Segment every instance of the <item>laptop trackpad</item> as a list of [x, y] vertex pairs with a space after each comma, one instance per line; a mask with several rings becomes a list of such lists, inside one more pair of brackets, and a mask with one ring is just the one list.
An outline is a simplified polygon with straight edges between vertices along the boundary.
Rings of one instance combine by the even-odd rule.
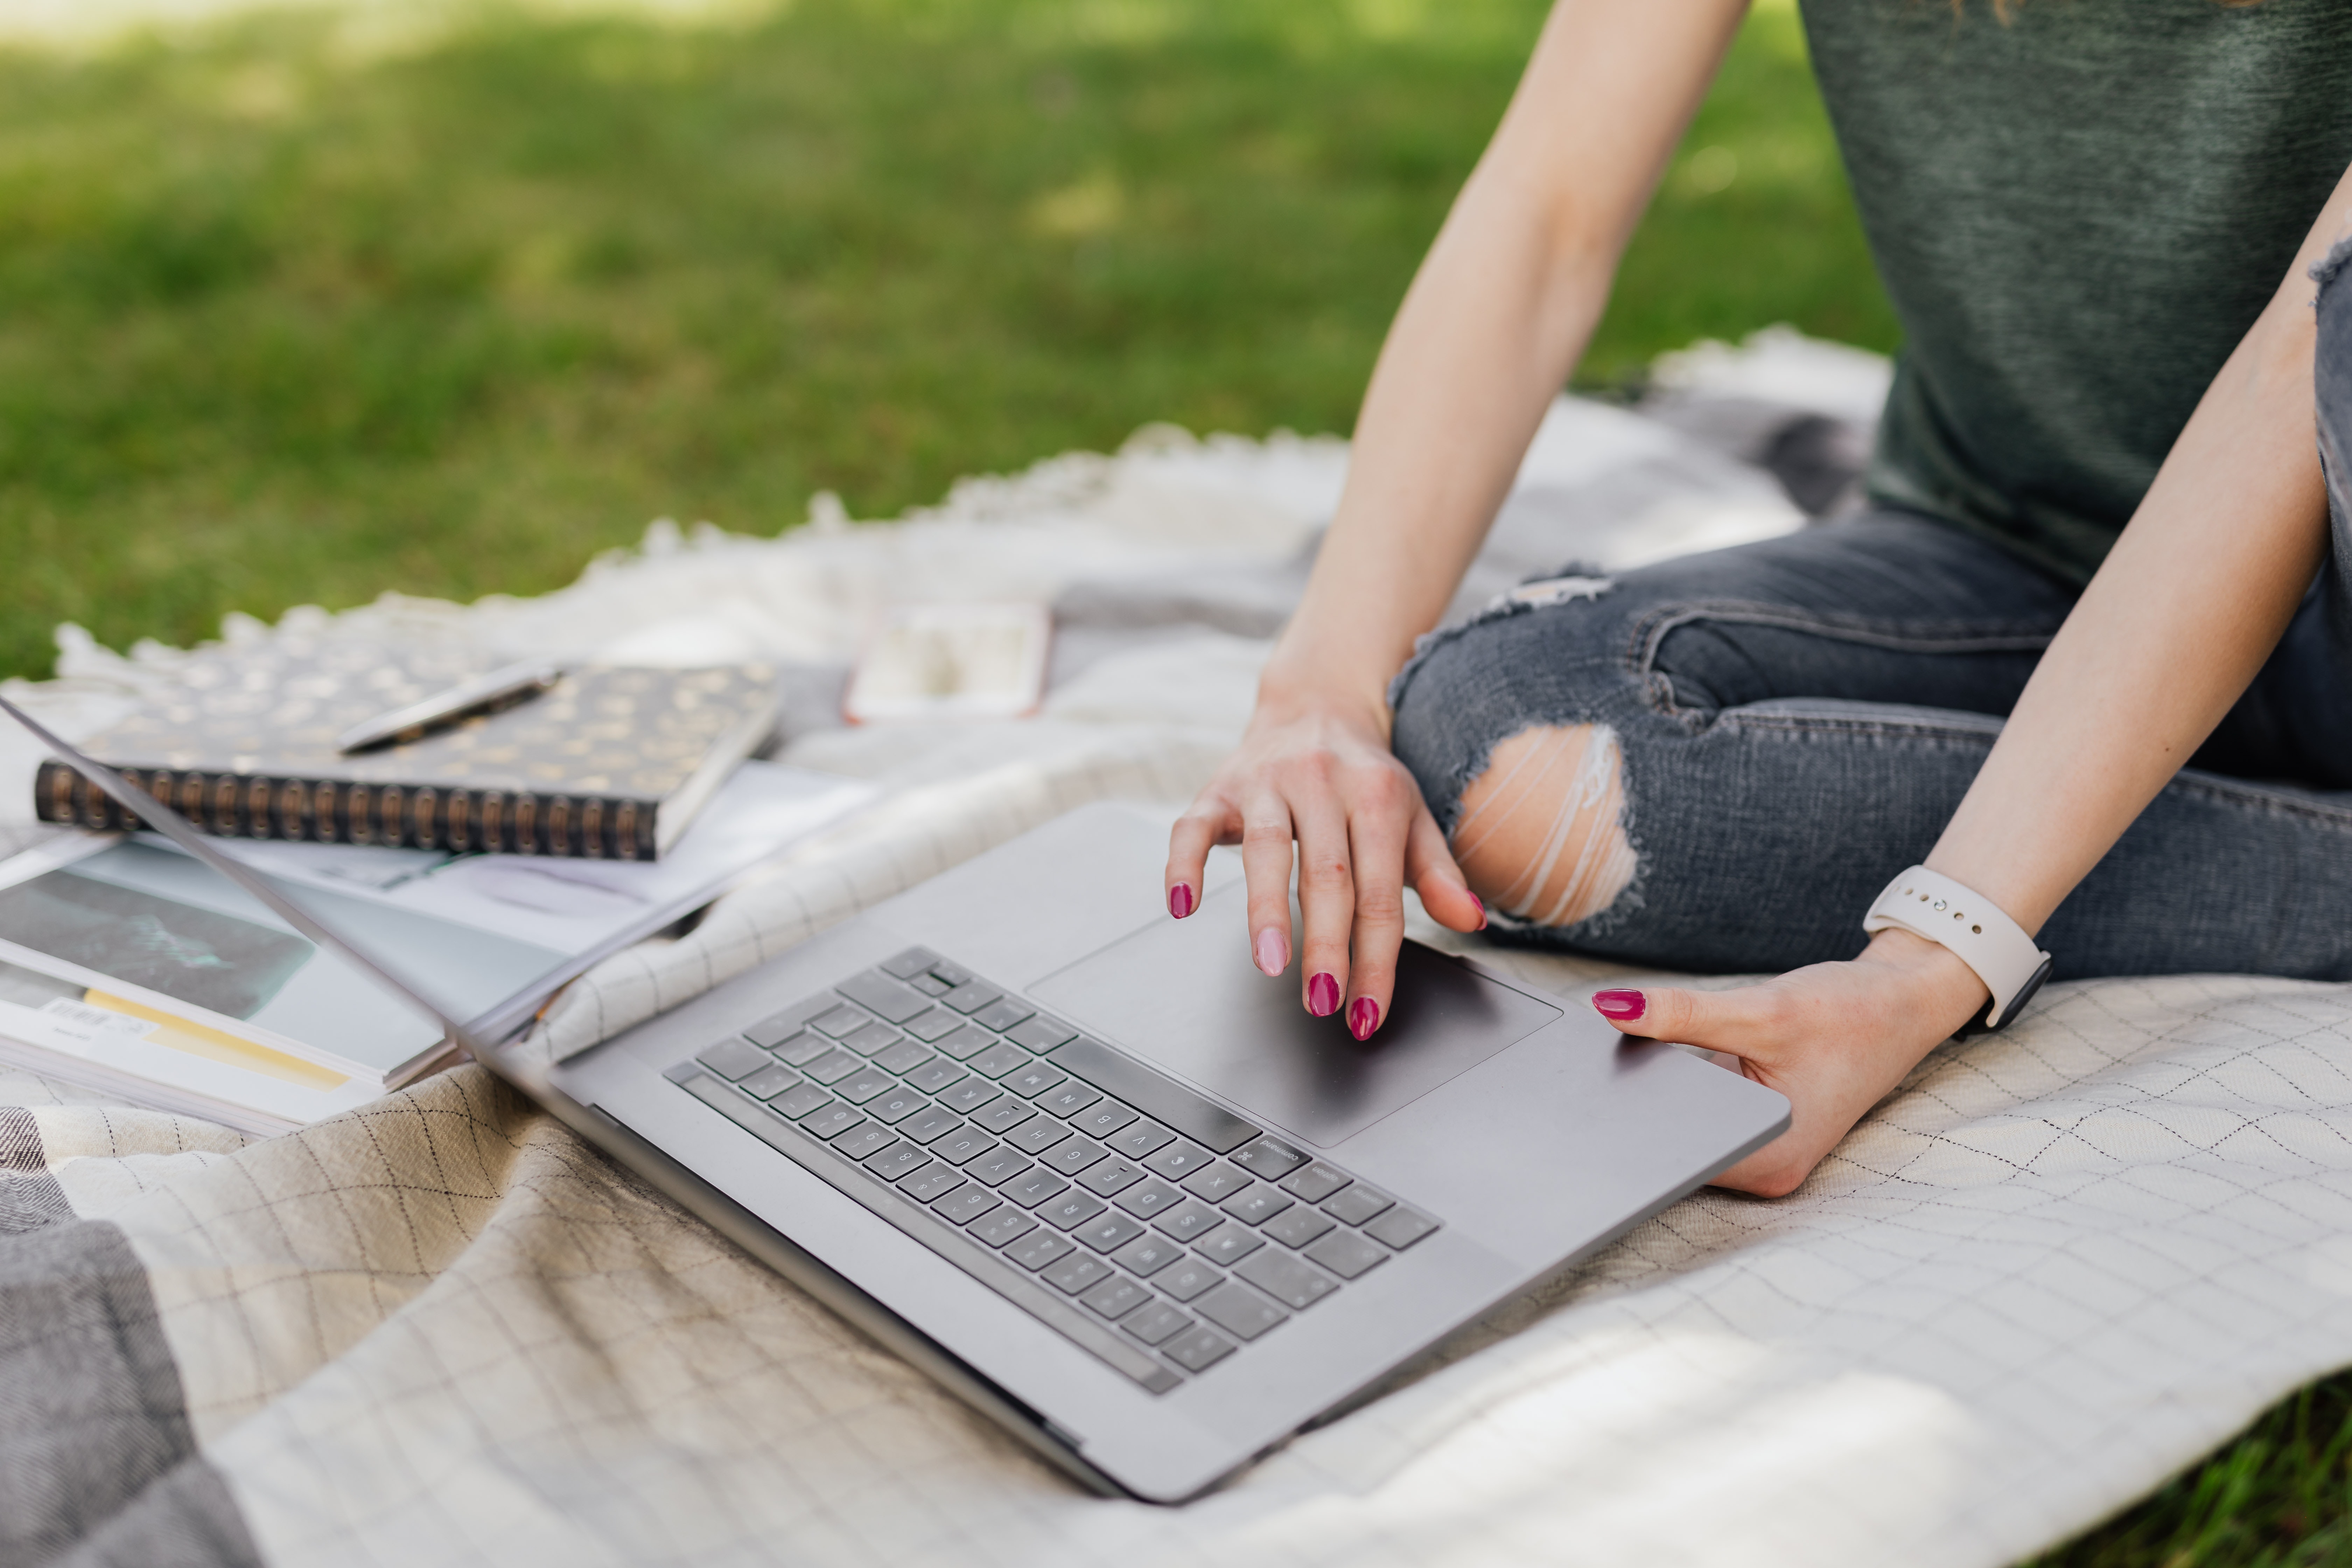
[[1217, 892], [1190, 920], [1158, 921], [1031, 986], [1027, 994], [1120, 1047], [1318, 1146], [1329, 1148], [1553, 1021], [1560, 1010], [1476, 975], [1450, 958], [1413, 942], [1403, 944], [1391, 1016], [1369, 1042], [1358, 1043], [1337, 1016], [1318, 1019], [1303, 1011], [1297, 969], [1278, 980], [1262, 975], [1248, 959], [1244, 891], [1238, 881]]

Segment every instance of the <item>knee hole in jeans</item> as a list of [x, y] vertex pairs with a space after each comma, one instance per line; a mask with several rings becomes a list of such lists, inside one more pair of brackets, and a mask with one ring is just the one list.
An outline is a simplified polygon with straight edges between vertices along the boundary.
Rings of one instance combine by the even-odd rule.
[[1465, 787], [1451, 837], [1454, 853], [1471, 885], [1493, 908], [1536, 925], [1574, 925], [1607, 909], [1633, 880], [1637, 863], [1623, 825], [1622, 757], [1616, 735], [1606, 725], [1531, 727], [1496, 746], [1486, 772]]

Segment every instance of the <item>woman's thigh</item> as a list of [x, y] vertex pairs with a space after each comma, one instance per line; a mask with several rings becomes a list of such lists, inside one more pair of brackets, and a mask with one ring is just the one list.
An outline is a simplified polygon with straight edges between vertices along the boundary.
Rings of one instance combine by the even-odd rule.
[[[2046, 642], [2071, 606], [2071, 592], [1993, 547], [1924, 520], [1889, 514], [1601, 579], [1574, 579], [1428, 638], [1393, 686], [1396, 752], [1414, 773], [1474, 885], [1521, 932], [1589, 952], [1686, 969], [1766, 970], [1853, 955], [1864, 943], [1859, 917], [1890, 876], [1926, 855], [1974, 777]], [[2201, 967], [2336, 976], [2352, 965], [2347, 938], [2309, 918], [2352, 887], [2352, 802], [2184, 773], [2053, 920], [2047, 935], [2063, 973], [2140, 973]]]

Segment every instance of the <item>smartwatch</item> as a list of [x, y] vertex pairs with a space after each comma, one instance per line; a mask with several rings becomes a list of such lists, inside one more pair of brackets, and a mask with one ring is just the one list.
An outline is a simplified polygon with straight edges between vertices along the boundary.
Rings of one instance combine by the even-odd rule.
[[1871, 907], [1862, 925], [1866, 933], [1898, 927], [1936, 942], [1955, 953], [1982, 980], [1992, 995], [1990, 1008], [1980, 1020], [1973, 1018], [1959, 1033], [1995, 1032], [2008, 1026], [2049, 977], [2053, 962], [2020, 926], [1995, 905], [1956, 880], [1921, 866], [1912, 866], [1892, 880]]

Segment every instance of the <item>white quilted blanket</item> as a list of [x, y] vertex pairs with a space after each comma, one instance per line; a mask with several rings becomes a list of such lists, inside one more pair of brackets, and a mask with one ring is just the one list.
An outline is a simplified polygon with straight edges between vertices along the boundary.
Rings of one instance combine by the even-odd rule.
[[[1206, 1500], [1177, 1510], [1083, 1496], [789, 1287], [469, 1068], [294, 1136], [259, 1142], [21, 1075], [1, 1075], [0, 1560], [227, 1563], [1041, 1564], [2002, 1564], [2058, 1540], [2141, 1494], [2297, 1384], [2352, 1361], [2352, 987], [2195, 975], [2053, 986], [2012, 1031], [1938, 1050], [1788, 1200], [1693, 1197]], [[1279, 600], [1214, 584], [1281, 580], [1328, 506], [1345, 453], [1334, 442], [1190, 443], [1161, 436], [1115, 459], [1074, 459], [958, 495], [932, 519], [756, 541], [667, 531], [549, 599], [455, 607], [388, 601], [344, 622], [530, 648], [599, 646], [684, 661], [755, 652], [837, 665], [866, 606], [908, 591], [1060, 596], [1068, 629], [1055, 695], [1039, 721], [956, 729], [803, 730], [784, 755], [881, 781], [886, 803], [719, 906], [690, 936], [617, 958], [566, 995], [545, 1026], [551, 1048], [577, 1047], [692, 994], [857, 909], [1087, 799], [1181, 802], [1238, 729]], [[1796, 525], [1769, 479], [1660, 422], [1565, 404], [1549, 423], [1484, 573], [1633, 558]], [[172, 658], [75, 647], [58, 684], [25, 689], [57, 720], [87, 728]], [[1491, 947], [1482, 957], [1562, 994], [1617, 971]]]

